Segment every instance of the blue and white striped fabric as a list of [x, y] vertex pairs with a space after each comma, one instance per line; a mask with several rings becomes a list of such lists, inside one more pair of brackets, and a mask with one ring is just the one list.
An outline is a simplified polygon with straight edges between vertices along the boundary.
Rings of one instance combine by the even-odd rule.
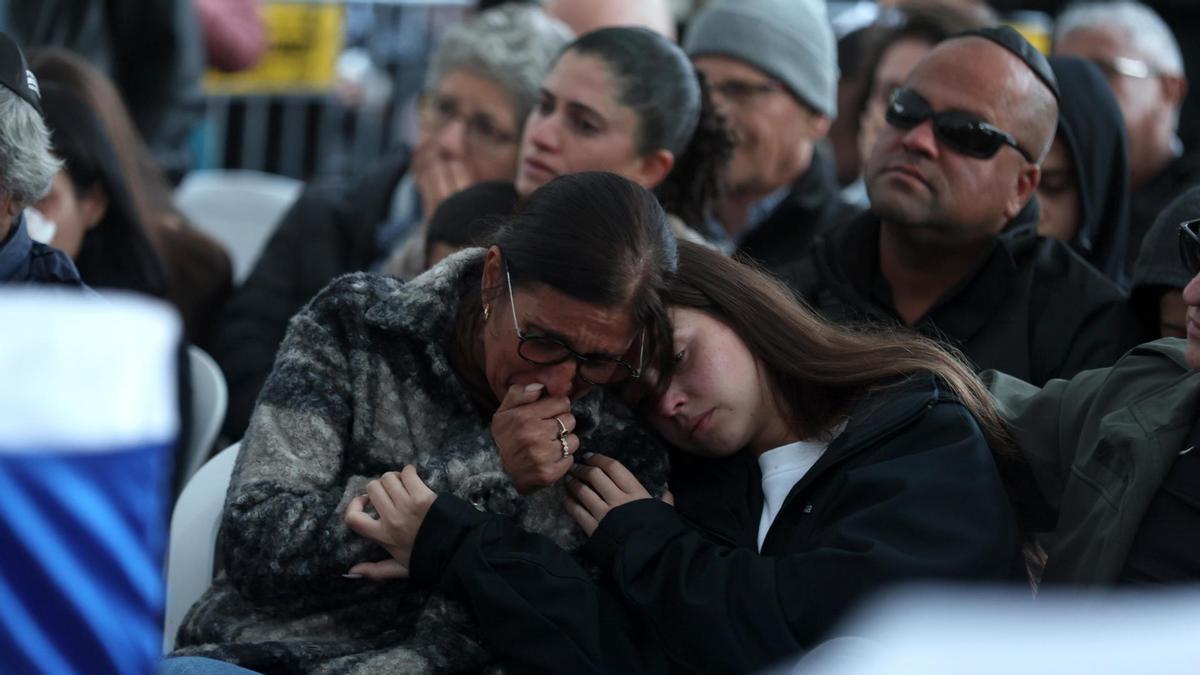
[[178, 366], [180, 327], [176, 314], [161, 303], [129, 296], [97, 297], [67, 290], [0, 287], [0, 673], [153, 673], [160, 659], [164, 591], [162, 573], [173, 450], [179, 433]]

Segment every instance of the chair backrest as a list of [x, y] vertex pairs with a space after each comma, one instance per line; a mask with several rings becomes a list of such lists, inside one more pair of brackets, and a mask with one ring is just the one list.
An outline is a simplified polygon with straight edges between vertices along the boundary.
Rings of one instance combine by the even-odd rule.
[[240, 447], [240, 441], [222, 451], [201, 467], [186, 485], [175, 505], [170, 525], [167, 565], [167, 592], [163, 640], [164, 653], [170, 652], [174, 645], [177, 631], [187, 611], [212, 583], [217, 540], [226, 494]]
[[233, 267], [234, 282], [239, 285], [248, 276], [276, 225], [300, 193], [303, 185], [299, 180], [256, 171], [238, 170], [200, 170], [189, 173], [174, 195], [175, 204], [192, 224], [221, 243], [229, 253]]
[[191, 406], [191, 428], [180, 458], [179, 485], [184, 485], [209, 457], [225, 417], [228, 405], [228, 388], [222, 372], [214, 360], [201, 349], [191, 345], [188, 349], [192, 395]]

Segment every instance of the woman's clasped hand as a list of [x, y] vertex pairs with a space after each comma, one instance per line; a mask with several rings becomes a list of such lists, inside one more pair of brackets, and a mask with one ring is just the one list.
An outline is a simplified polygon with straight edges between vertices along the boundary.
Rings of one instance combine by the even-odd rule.
[[[382, 561], [360, 563], [349, 569], [348, 576], [380, 581], [408, 578], [409, 562], [416, 539], [425, 517], [437, 496], [420, 478], [413, 466], [407, 466], [401, 471], [387, 473], [368, 484], [367, 494], [354, 498], [346, 508], [345, 522], [350, 529], [382, 546], [392, 557]], [[567, 493], [563, 503], [564, 509], [590, 537], [603, 519], [611, 510], [633, 501], [652, 498], [650, 493], [627, 468], [615, 459], [599, 454], [585, 453], [573, 465], [559, 459], [558, 463], [569, 468], [562, 477]], [[663, 497], [664, 503], [674, 503], [668, 491]], [[571, 435], [573, 448], [578, 448], [578, 438]], [[373, 516], [367, 508], [372, 507], [378, 516]]]
[[[580, 526], [589, 537], [594, 533], [600, 522], [611, 510], [633, 501], [652, 498], [650, 494], [631, 472], [617, 460], [598, 454], [585, 454], [571, 470], [565, 480], [568, 494], [564, 501], [564, 509]], [[668, 491], [662, 501], [673, 503]]]
[[[378, 581], [407, 578], [412, 548], [423, 519], [437, 496], [421, 479], [411, 465], [398, 472], [389, 472], [367, 484], [367, 494], [354, 498], [346, 508], [345, 522], [350, 529], [374, 541], [384, 548], [393, 557], [377, 562], [361, 562], [352, 567], [347, 573]], [[374, 508], [377, 518], [366, 511], [368, 505]]]

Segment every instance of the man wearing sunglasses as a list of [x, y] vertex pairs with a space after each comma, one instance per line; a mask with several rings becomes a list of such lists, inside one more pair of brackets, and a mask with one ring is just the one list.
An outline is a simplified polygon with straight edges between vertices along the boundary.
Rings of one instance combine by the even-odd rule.
[[811, 260], [787, 270], [786, 278], [815, 306], [833, 320], [854, 323], [865, 321], [905, 325], [960, 348], [977, 367], [1002, 370], [1039, 384], [1089, 368], [1111, 365], [1137, 333], [1120, 291], [1062, 243], [1037, 237], [1038, 208], [1033, 195], [1040, 178], [1039, 164], [1052, 140], [1057, 124], [1057, 84], [1046, 60], [1012, 29], [995, 27], [946, 40], [927, 55], [890, 99], [883, 127], [865, 169], [871, 211], [816, 241]]
[[1088, 371], [1070, 380], [1054, 380], [1041, 389], [1004, 374], [993, 372], [983, 374], [1031, 467], [1033, 480], [1027, 492], [1041, 496], [1050, 532], [1042, 539], [1048, 558], [1042, 582], [1095, 586], [1118, 584], [1156, 585], [1200, 580], [1200, 464], [1200, 221], [1190, 220], [1177, 225], [1179, 252], [1191, 278], [1183, 293], [1186, 310], [1186, 339], [1166, 338], [1134, 348], [1112, 367]]

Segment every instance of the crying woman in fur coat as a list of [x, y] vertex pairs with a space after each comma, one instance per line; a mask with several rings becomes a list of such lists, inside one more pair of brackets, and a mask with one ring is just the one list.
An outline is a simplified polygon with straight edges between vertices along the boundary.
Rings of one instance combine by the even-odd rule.
[[[584, 537], [562, 509], [562, 479], [580, 451], [613, 455], [659, 494], [665, 489], [668, 467], [662, 442], [637, 424], [612, 387], [639, 377], [658, 343], [671, 339], [661, 294], [676, 265], [675, 241], [656, 197], [630, 181], [604, 172], [562, 176], [537, 191], [499, 231], [492, 246], [462, 251], [408, 284], [389, 277], [358, 273], [334, 280], [292, 320], [243, 442], [225, 504], [215, 583], [190, 611], [177, 637], [178, 654], [206, 656], [265, 672], [388, 673], [490, 671], [498, 668], [481, 642], [466, 608], [429, 589], [435, 571], [408, 570], [395, 565], [388, 550], [346, 527], [344, 514], [351, 503], [370, 510], [371, 493], [410, 465], [433, 493], [453, 495], [491, 517], [501, 517], [574, 551]], [[424, 530], [420, 536], [454, 536]]]

